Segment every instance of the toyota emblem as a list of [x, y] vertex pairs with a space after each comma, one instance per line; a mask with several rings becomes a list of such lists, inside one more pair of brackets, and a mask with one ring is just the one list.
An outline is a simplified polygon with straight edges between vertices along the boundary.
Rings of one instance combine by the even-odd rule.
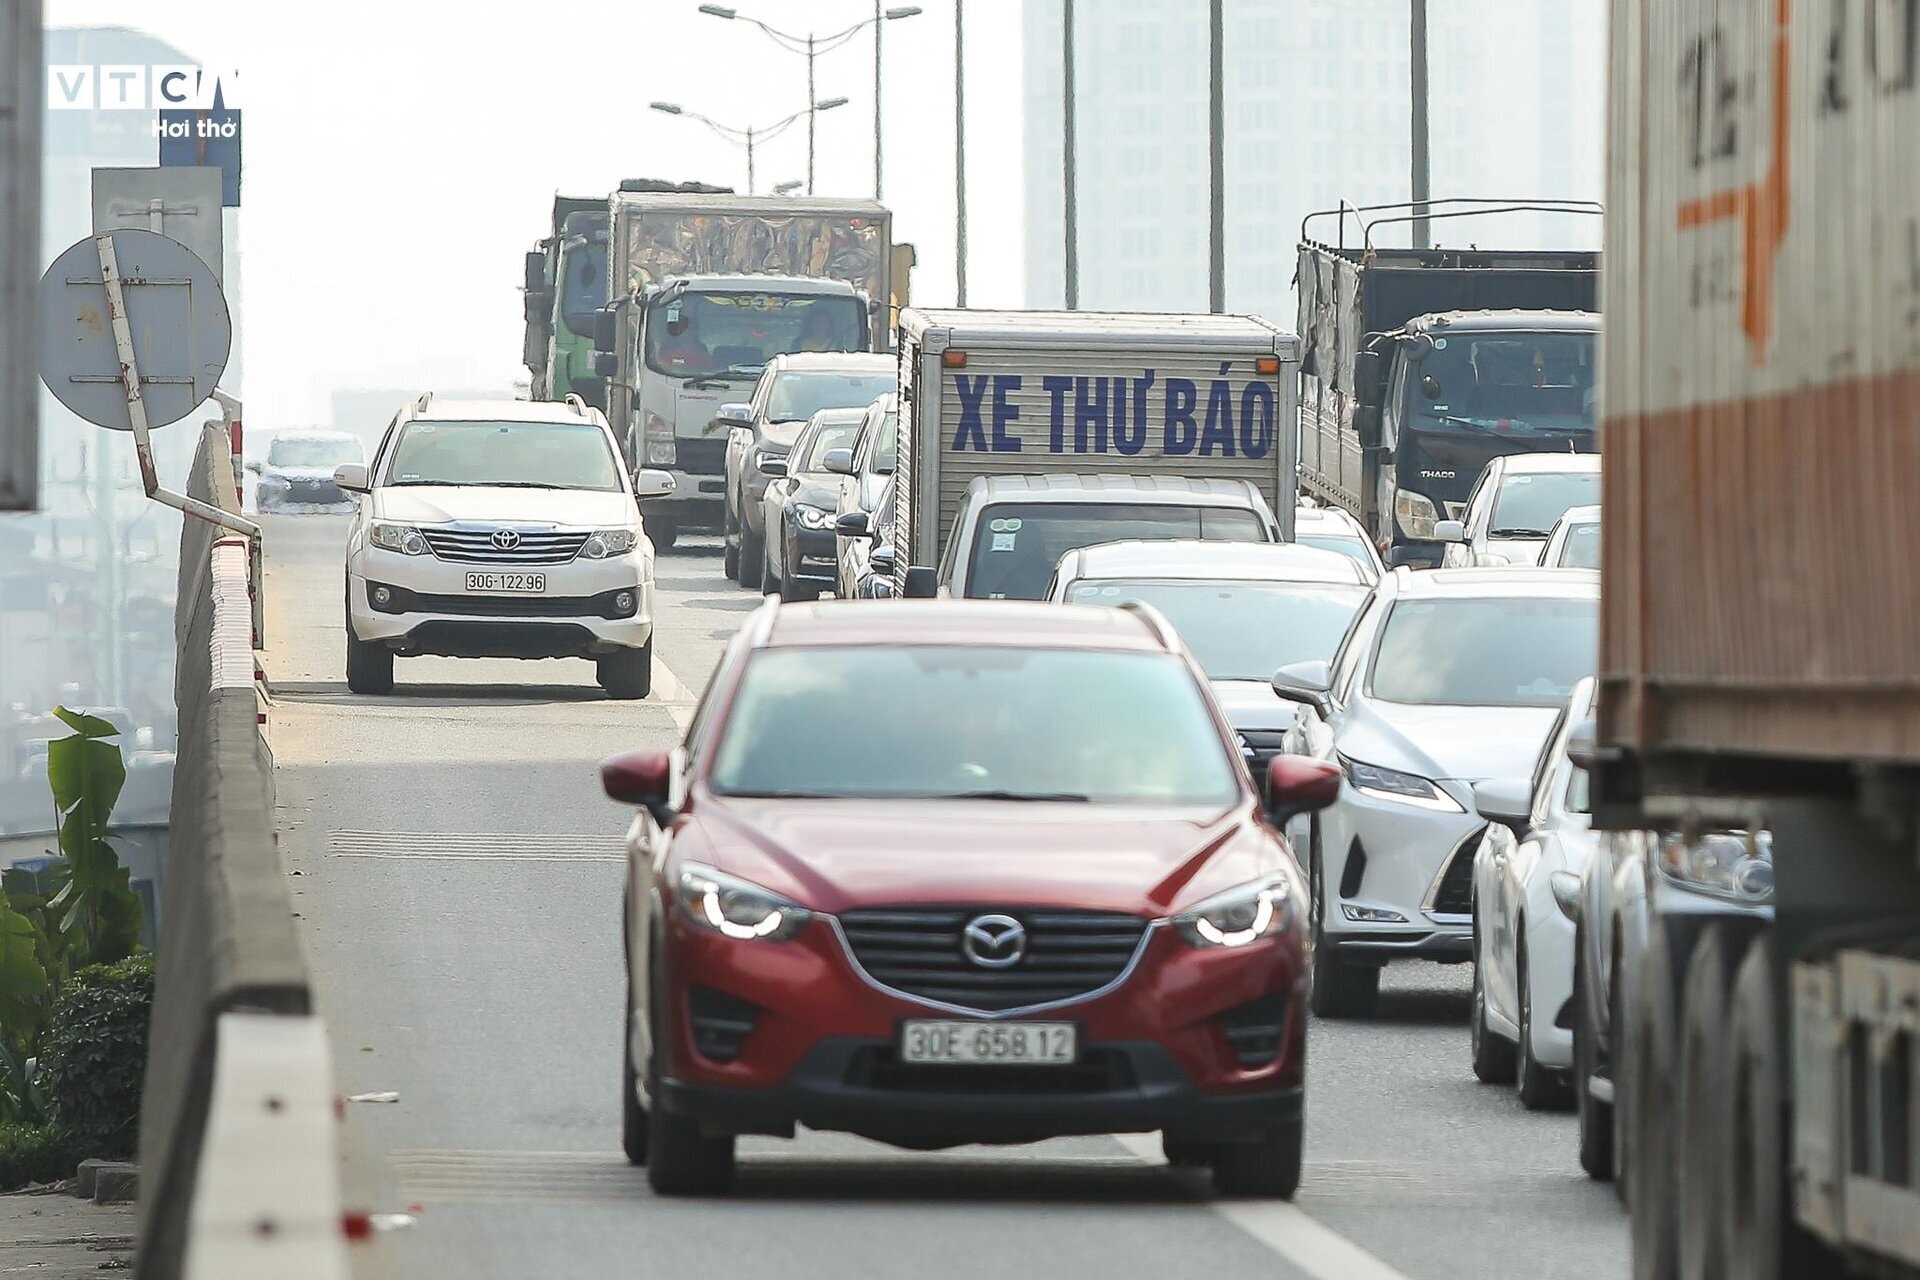
[[521, 541], [521, 535], [516, 531], [509, 529], [501, 529], [495, 531], [491, 536], [491, 542], [494, 548], [501, 551], [511, 551], [518, 547]]
[[961, 949], [966, 958], [979, 967], [994, 969], [1008, 968], [1020, 961], [1027, 952], [1027, 928], [1019, 921], [1007, 915], [990, 914], [977, 917], [965, 926], [961, 940]]

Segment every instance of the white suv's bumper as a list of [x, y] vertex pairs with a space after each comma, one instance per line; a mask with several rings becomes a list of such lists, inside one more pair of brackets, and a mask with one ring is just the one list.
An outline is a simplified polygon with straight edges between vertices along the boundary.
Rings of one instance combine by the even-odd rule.
[[[354, 635], [359, 641], [384, 643], [399, 653], [478, 657], [590, 657], [646, 645], [652, 632], [654, 586], [649, 566], [640, 551], [621, 557], [543, 565], [466, 564], [366, 547], [348, 561], [347, 612]], [[545, 574], [545, 591], [539, 594], [489, 595], [467, 591], [465, 582], [470, 571]], [[391, 595], [384, 605], [373, 604], [373, 588], [385, 586]]]

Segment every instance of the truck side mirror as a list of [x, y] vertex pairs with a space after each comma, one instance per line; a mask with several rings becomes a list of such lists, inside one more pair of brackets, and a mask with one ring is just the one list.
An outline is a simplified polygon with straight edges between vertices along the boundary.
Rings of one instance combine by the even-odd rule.
[[543, 251], [535, 250], [526, 253], [524, 261], [524, 288], [530, 294], [544, 292], [546, 283], [546, 256]]
[[592, 356], [592, 370], [597, 377], [610, 378], [617, 376], [618, 372], [618, 357], [616, 352], [596, 350]]
[[932, 599], [937, 597], [938, 591], [936, 571], [932, 566], [910, 566], [906, 572], [904, 596], [910, 599]]
[[1365, 404], [1357, 404], [1353, 411], [1354, 421], [1361, 448], [1371, 450], [1380, 448], [1382, 443], [1381, 412], [1377, 405]]
[[1362, 399], [1377, 399], [1376, 393], [1381, 384], [1384, 372], [1383, 361], [1380, 353], [1376, 350], [1362, 350], [1354, 356], [1354, 381], [1353, 394]]
[[594, 312], [593, 343], [596, 352], [610, 353], [615, 351], [615, 315], [614, 306], [610, 305]]

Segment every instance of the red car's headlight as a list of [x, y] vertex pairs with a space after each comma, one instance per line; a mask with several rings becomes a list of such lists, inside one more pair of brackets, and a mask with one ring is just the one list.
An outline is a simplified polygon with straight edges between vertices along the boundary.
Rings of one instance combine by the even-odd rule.
[[813, 913], [757, 885], [696, 863], [683, 866], [678, 881], [678, 904], [684, 916], [694, 924], [738, 940], [784, 940], [796, 937], [810, 919]]
[[1295, 888], [1291, 877], [1283, 872], [1216, 895], [1172, 919], [1175, 929], [1186, 942], [1197, 948], [1239, 948], [1285, 932], [1295, 918]]

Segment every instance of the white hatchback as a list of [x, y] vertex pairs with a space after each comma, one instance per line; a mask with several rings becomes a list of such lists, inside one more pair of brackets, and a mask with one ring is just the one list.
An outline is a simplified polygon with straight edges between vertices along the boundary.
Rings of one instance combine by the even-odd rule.
[[404, 408], [388, 427], [370, 467], [344, 465], [334, 473], [339, 488], [361, 495], [346, 548], [346, 666], [349, 689], [372, 695], [392, 690], [394, 657], [427, 654], [458, 657], [582, 657], [595, 661], [600, 685], [614, 698], [642, 698], [650, 691], [654, 552], [642, 526], [638, 498], [663, 496], [673, 485], [667, 473], [645, 470], [630, 482], [604, 415], [571, 396], [562, 403], [506, 400], [439, 401], [428, 394]]

